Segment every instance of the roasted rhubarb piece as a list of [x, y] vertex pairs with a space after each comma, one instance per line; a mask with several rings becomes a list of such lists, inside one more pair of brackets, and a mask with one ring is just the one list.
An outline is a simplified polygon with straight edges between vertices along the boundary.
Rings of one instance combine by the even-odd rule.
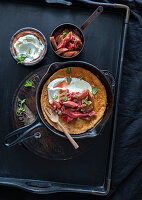
[[73, 120], [73, 118], [69, 116], [65, 115], [62, 115], [61, 119], [62, 117], [62, 120], [69, 122]]
[[78, 104], [72, 101], [65, 101], [67, 102], [63, 102], [63, 106], [64, 105], [67, 107], [75, 108], [79, 106]]
[[94, 106], [94, 96], [90, 91], [88, 92], [89, 98], [89, 99], [92, 103], [93, 108]]
[[66, 51], [68, 52], [64, 52], [63, 55], [65, 57], [72, 57], [78, 54], [80, 52], [76, 51]]
[[57, 47], [57, 50], [61, 48], [65, 48], [66, 45], [69, 39], [69, 37], [64, 38], [62, 41], [61, 41]]
[[57, 111], [57, 113], [60, 113], [62, 119], [68, 122], [74, 120], [72, 119], [81, 118], [86, 120], [90, 120], [92, 117], [96, 117], [96, 115], [94, 109], [94, 97], [90, 91], [88, 90], [86, 90], [83, 92], [82, 93], [76, 92], [69, 93], [69, 92], [68, 88], [67, 90], [60, 90], [59, 93], [59, 102], [53, 102], [52, 106], [51, 104], [52, 109]]
[[80, 40], [80, 38], [77, 34], [73, 32], [72, 36], [72, 40], [75, 41], [76, 40]]
[[78, 54], [81, 49], [82, 49], [83, 45], [81, 39], [78, 34], [73, 31], [75, 30], [70, 30], [66, 29], [59, 34], [57, 36], [57, 33], [55, 39], [54, 37], [50, 37], [50, 39], [52, 43], [52, 45], [56, 53], [56, 54], [60, 55], [64, 57], [73, 57]]
[[68, 109], [69, 110], [66, 109], [64, 113], [65, 114], [73, 118], [74, 118], [89, 117], [87, 116], [91, 117], [95, 116], [94, 117], [96, 116], [95, 111], [92, 111], [88, 113], [74, 112]]
[[[66, 80], [62, 81], [53, 88], [61, 87], [59, 88], [64, 88], [65, 86], [65, 88], [69, 85], [67, 81]], [[60, 93], [70, 91], [68, 90], [64, 90], [60, 89], [59, 93], [60, 91]]]
[[58, 45], [60, 44], [60, 43], [66, 36], [69, 32], [68, 28], [67, 30], [66, 28], [64, 31], [55, 37], [55, 40]]
[[71, 42], [69, 42], [66, 46], [66, 47], [69, 51], [73, 51], [75, 46], [75, 44]]
[[[85, 90], [85, 91], [81, 93], [78, 97], [78, 99], [83, 99], [89, 94], [89, 90]], [[87, 100], [87, 99], [86, 98], [86, 100]]]
[[74, 41], [74, 50], [81, 50], [83, 46], [82, 42], [80, 41], [82, 40], [78, 40]]
[[61, 108], [61, 106], [59, 102], [53, 101], [52, 106], [51, 106], [53, 110], [55, 110]]
[[57, 54], [59, 55], [69, 50], [67, 49], [69, 48], [61, 48], [57, 50], [56, 53]]
[[57, 45], [54, 37], [50, 37], [50, 40], [53, 46], [54, 50], [57, 50]]
[[55, 40], [58, 46], [59, 43], [60, 44], [63, 39], [63, 35], [62, 34], [58, 35], [55, 39]]
[[67, 35], [61, 42], [57, 47], [57, 49], [64, 48], [68, 42], [72, 39], [72, 32], [69, 32]]

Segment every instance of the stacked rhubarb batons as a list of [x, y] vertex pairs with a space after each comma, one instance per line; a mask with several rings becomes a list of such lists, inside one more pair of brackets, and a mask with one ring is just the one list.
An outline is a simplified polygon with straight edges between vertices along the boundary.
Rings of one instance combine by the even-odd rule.
[[67, 30], [69, 29], [65, 29], [63, 32], [55, 37], [54, 36], [50, 37], [50, 40], [54, 49], [56, 53], [56, 54], [60, 55], [64, 57], [72, 57], [78, 54], [80, 50], [81, 50], [83, 45], [81, 40], [79, 36], [74, 32], [72, 31]]

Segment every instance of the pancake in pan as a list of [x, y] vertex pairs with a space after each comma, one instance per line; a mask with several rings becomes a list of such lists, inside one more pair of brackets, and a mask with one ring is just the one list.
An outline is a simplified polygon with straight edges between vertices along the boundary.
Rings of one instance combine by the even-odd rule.
[[41, 106], [43, 114], [48, 123], [54, 127], [56, 129], [60, 131], [62, 131], [58, 124], [55, 123], [50, 120], [47, 116], [44, 110], [47, 108], [51, 107], [49, 101], [47, 88], [50, 83], [54, 80], [60, 78], [64, 78], [68, 76], [70, 76], [72, 78], [84, 79], [85, 81], [89, 83], [92, 88], [97, 88], [97, 92], [94, 96], [94, 106], [93, 110], [95, 111], [96, 116], [94, 117], [92, 117], [88, 120], [81, 118], [76, 118], [71, 121], [68, 123], [67, 121], [63, 120], [61, 116], [59, 116], [59, 120], [66, 130], [71, 134], [79, 134], [83, 133], [92, 128], [98, 123], [103, 116], [106, 109], [107, 103], [107, 96], [105, 88], [99, 79], [92, 73], [90, 71], [80, 67], [71, 67], [71, 71], [69, 75], [67, 73], [67, 68], [64, 68], [59, 70], [52, 75], [46, 82], [43, 87], [41, 95]]

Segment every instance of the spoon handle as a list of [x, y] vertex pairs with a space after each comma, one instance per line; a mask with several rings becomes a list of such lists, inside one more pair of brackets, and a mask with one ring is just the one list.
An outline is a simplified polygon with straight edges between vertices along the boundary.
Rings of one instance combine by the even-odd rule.
[[99, 6], [87, 20], [85, 21], [81, 27], [82, 31], [83, 30], [96, 18], [103, 12], [103, 7], [101, 6]]
[[59, 121], [57, 122], [58, 124], [61, 128], [65, 134], [66, 136], [74, 147], [75, 149], [79, 148], [79, 146], [71, 136], [65, 129]]

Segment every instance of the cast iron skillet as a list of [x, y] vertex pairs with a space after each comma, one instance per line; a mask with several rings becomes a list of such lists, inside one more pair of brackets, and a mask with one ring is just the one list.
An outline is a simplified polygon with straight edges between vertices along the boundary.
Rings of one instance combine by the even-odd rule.
[[[102, 118], [93, 128], [81, 134], [73, 135], [71, 136], [74, 138], [78, 139], [94, 137], [100, 134], [104, 126], [109, 118], [113, 108], [113, 96], [112, 85], [113, 87], [115, 82], [111, 73], [106, 70], [101, 71], [93, 65], [86, 62], [80, 61], [70, 61], [66, 62], [56, 62], [50, 65], [46, 73], [41, 80], [38, 86], [36, 93], [36, 107], [38, 115], [37, 116], [35, 120], [30, 124], [16, 130], [9, 134], [5, 137], [4, 142], [6, 146], [10, 147], [25, 140], [32, 138], [30, 137], [40, 138], [41, 134], [39, 132], [35, 133], [32, 137], [27, 135], [35, 128], [43, 126], [50, 130], [55, 134], [61, 137], [67, 138], [63, 135], [65, 134], [57, 130], [48, 123], [45, 119], [42, 112], [40, 101], [42, 89], [45, 83], [49, 77], [53, 75], [54, 73], [60, 69], [70, 67], [81, 67], [90, 71], [95, 75], [97, 76], [104, 86], [106, 90], [107, 94], [107, 107], [103, 117]], [[109, 77], [109, 80], [106, 78]], [[16, 136], [15, 140], [14, 136]], [[17, 137], [19, 135], [20, 135], [18, 138]]]

